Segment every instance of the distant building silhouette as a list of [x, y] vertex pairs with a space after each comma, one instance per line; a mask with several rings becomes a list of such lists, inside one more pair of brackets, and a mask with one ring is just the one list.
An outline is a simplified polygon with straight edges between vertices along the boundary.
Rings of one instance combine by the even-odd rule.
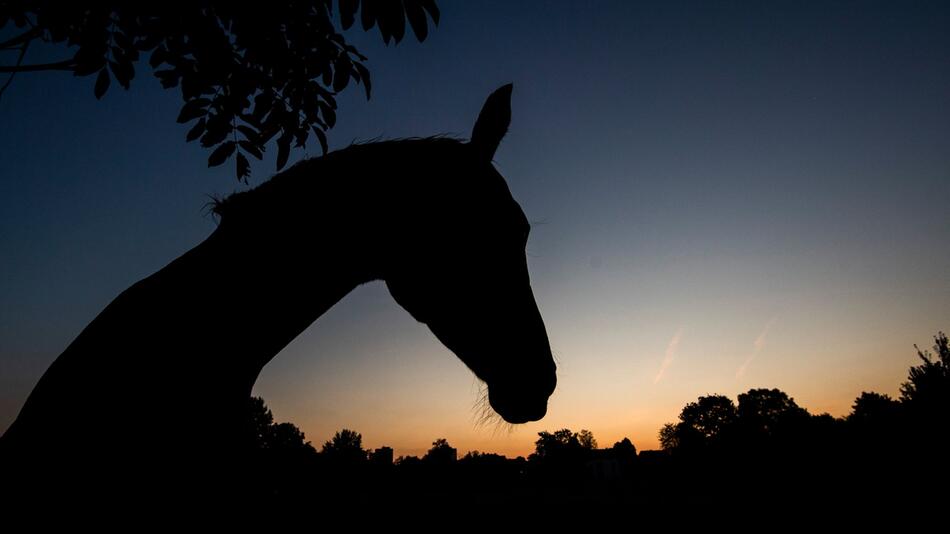
[[394, 456], [394, 452], [392, 448], [387, 446], [383, 446], [368, 453], [370, 464], [374, 466], [384, 466], [388, 467], [393, 465]]

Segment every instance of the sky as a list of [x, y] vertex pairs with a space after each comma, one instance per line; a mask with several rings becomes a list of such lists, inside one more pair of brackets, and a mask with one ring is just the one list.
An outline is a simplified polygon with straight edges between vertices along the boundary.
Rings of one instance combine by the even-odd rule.
[[[812, 2], [443, 2], [441, 22], [425, 42], [384, 46], [377, 32], [349, 31], [346, 37], [371, 59], [372, 100], [353, 87], [340, 96], [339, 124], [330, 132], [331, 150], [360, 140], [448, 133], [467, 137], [487, 94], [512, 81], [512, 126], [494, 159], [533, 226], [527, 250], [532, 283], [559, 366], [559, 383], [544, 420], [519, 426], [476, 425], [479, 384], [461, 362], [393, 301], [380, 281], [359, 287], [299, 336], [265, 368], [255, 387], [279, 420], [294, 422], [317, 447], [343, 427], [361, 431], [365, 447], [393, 446], [397, 455], [422, 454], [437, 437], [460, 449], [527, 455], [540, 430], [589, 428], [603, 447], [628, 436], [640, 450], [658, 447], [657, 430], [702, 394], [736, 395], [755, 387], [779, 387], [811, 412], [844, 416], [862, 390], [896, 395], [909, 367], [918, 362], [913, 344], [929, 347], [936, 332], [950, 327], [950, 5], [945, 2], [816, 1]], [[93, 97], [93, 80], [60, 73], [20, 74], [0, 101], [0, 431], [5, 430], [48, 365], [117, 294], [205, 239], [216, 226], [203, 209], [210, 196], [241, 190], [231, 165], [207, 169], [207, 151], [183, 141], [188, 127], [174, 123], [181, 102], [177, 90], [166, 90], [140, 65], [131, 90], [111, 89], [101, 102]], [[273, 151], [253, 168], [252, 187], [274, 174]], [[320, 154], [312, 147], [291, 161]], [[29, 61], [55, 56], [41, 49]]]

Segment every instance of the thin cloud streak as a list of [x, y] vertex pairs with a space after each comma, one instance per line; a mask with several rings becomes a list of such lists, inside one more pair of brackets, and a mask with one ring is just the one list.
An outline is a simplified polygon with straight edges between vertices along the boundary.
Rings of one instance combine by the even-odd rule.
[[680, 327], [671, 339], [665, 352], [665, 356], [660, 368], [654, 379], [653, 383], [656, 384], [662, 379], [667, 369], [671, 364], [675, 358], [678, 347], [683, 331], [683, 327]]
[[753, 342], [753, 351], [751, 354], [736, 371], [736, 380], [741, 379], [744, 375], [748, 367], [757, 357], [764, 348], [766, 344], [767, 335], [777, 319], [777, 317], [773, 317], [766, 325], [762, 331]]

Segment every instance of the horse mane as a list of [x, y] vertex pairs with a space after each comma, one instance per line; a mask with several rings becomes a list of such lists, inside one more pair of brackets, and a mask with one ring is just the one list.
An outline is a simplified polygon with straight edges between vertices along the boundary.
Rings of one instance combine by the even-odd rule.
[[421, 151], [428, 151], [434, 148], [444, 148], [461, 145], [464, 140], [449, 134], [439, 134], [435, 136], [398, 138], [381, 141], [377, 138], [362, 142], [355, 141], [345, 148], [329, 152], [321, 156], [301, 160], [252, 189], [236, 192], [222, 198], [212, 196], [208, 204], [208, 211], [216, 218], [222, 221], [227, 217], [235, 217], [246, 212], [254, 206], [278, 196], [286, 184], [302, 180], [326, 179], [333, 176], [340, 176], [351, 170], [355, 164], [353, 160], [377, 162], [383, 157], [392, 156], [411, 157]]

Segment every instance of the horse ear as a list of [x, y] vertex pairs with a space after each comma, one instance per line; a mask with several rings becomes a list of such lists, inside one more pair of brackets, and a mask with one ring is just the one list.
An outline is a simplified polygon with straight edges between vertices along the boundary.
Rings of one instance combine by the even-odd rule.
[[491, 161], [501, 141], [508, 129], [511, 117], [511, 95], [514, 84], [507, 84], [496, 90], [488, 97], [476, 121], [472, 134], [470, 144], [476, 149], [483, 160]]

